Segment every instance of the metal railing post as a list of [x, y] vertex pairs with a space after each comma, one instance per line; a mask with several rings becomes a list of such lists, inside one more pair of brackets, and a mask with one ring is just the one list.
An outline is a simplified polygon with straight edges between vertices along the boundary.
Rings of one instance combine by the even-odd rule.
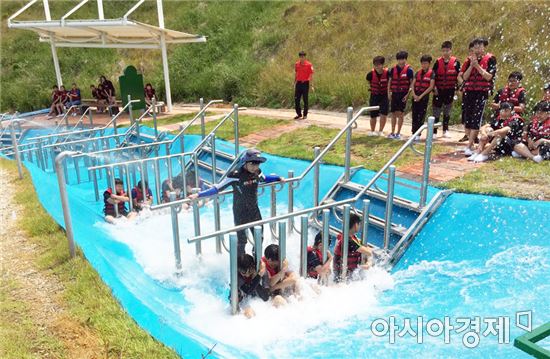
[[[294, 209], [294, 190], [293, 183], [291, 182], [287, 184], [288, 188], [288, 213], [293, 213]], [[287, 229], [289, 235], [293, 230], [294, 225], [294, 221], [293, 217], [289, 217], [288, 222], [288, 227]], [[288, 177], [289, 179], [294, 177], [294, 171], [289, 169], [288, 173]]]
[[135, 124], [137, 141], [138, 144], [141, 144], [141, 138], [140, 133], [139, 122], [135, 121], [133, 117], [133, 104], [131, 101], [131, 95], [128, 95], [128, 101], [129, 105], [128, 106], [128, 110], [130, 121], [131, 126]]
[[[205, 113], [203, 112], [201, 112], [201, 117], [200, 115], [201, 121], [201, 138], [204, 139], [205, 137]], [[201, 97], [199, 100], [200, 107], [200, 111], [202, 111], [204, 107], [204, 99]]]
[[92, 170], [92, 178], [94, 189], [95, 200], [98, 201], [99, 201], [99, 191], [97, 178], [96, 169]]
[[254, 243], [254, 250], [256, 265], [256, 270], [259, 271], [261, 262], [263, 245], [263, 230], [262, 226], [255, 226], [253, 231]]
[[347, 279], [347, 273], [348, 267], [347, 263], [348, 259], [349, 241], [349, 234], [350, 230], [349, 226], [350, 220], [350, 213], [351, 207], [348, 203], [344, 205], [343, 221], [342, 225], [344, 230], [342, 230], [343, 234], [342, 251], [341, 279]]
[[[350, 180], [351, 155], [352, 128], [352, 126], [349, 126], [347, 130], [346, 136], [345, 153], [345, 164], [344, 181], [347, 182]], [[351, 106], [347, 108], [347, 123], [351, 122], [353, 118], [353, 109]]]
[[[201, 232], [200, 216], [200, 212], [198, 204], [198, 201], [194, 200], [192, 204], [193, 213], [194, 225], [194, 230], [195, 236], [200, 236]], [[196, 254], [199, 255], [202, 253], [201, 242], [202, 241], [196, 241], [195, 244]], [[200, 188], [194, 188], [192, 193], [198, 193], [200, 190]]]
[[213, 176], [212, 180], [212, 184], [216, 184], [217, 180], [216, 155], [216, 153], [215, 136], [216, 135], [212, 134], [211, 139], [211, 149], [212, 169], [212, 176]]
[[[171, 206], [171, 212], [172, 226], [173, 238], [174, 252], [176, 268], [178, 272], [182, 270], [181, 259], [181, 255], [180, 242], [179, 233], [178, 214], [178, 210], [175, 206]], [[176, 193], [172, 191], [169, 193], [169, 197], [172, 202], [176, 200]]]
[[388, 183], [386, 203], [385, 214], [384, 239], [384, 249], [388, 251], [390, 241], [391, 229], [391, 224], [393, 208], [393, 202], [395, 182], [395, 173], [396, 167], [393, 165], [391, 165], [388, 170]]
[[13, 120], [10, 124], [10, 132], [12, 143], [12, 145], [14, 153], [18, 171], [19, 179], [23, 179], [23, 175], [21, 159], [19, 151], [19, 148], [15, 133], [14, 123]]
[[[369, 220], [370, 204], [370, 200], [364, 198], [363, 203], [362, 212], [363, 216], [362, 221], [362, 232], [361, 241], [362, 245], [366, 246], [368, 242], [368, 232]], [[364, 262], [366, 258], [365, 259], [365, 255], [362, 254], [362, 261]]]
[[425, 146], [423, 165], [423, 169], [419, 206], [421, 209], [425, 206], [427, 199], [427, 193], [429, 180], [430, 166], [430, 162], [432, 149], [433, 137], [433, 133], [435, 118], [431, 115], [428, 119], [428, 125]]
[[88, 110], [88, 116], [91, 128], [93, 128], [93, 120], [92, 111], [89, 107]]
[[[116, 191], [115, 176], [115, 171], [113, 166], [111, 176], [110, 175], [111, 186], [111, 190], [117, 195], [118, 195], [117, 191]], [[118, 204], [113, 204], [113, 205], [115, 212], [116, 217], [120, 216], [119, 215]]]
[[237, 234], [233, 233], [229, 235], [230, 249], [230, 295], [231, 311], [233, 315], [237, 314], [239, 308], [238, 297], [238, 289], [237, 256]]
[[236, 158], [239, 154], [239, 121], [238, 108], [239, 110], [238, 104], [234, 104], [233, 106], [234, 110], [234, 138], [235, 152], [235, 156]]
[[156, 113], [157, 111], [156, 98], [157, 97], [153, 96], [152, 101], [152, 110], [153, 124], [154, 128], [155, 138], [158, 139], [158, 132], [157, 121], [157, 117]]
[[[219, 198], [215, 197], [213, 200], [214, 217], [214, 221], [215, 231], [219, 231], [221, 228], [220, 207]], [[221, 254], [222, 252], [222, 244], [223, 236], [217, 236], [216, 239], [216, 253]]]
[[[131, 212], [134, 208], [133, 207], [132, 188], [132, 184], [130, 180], [130, 176], [129, 169], [128, 165], [125, 165], [125, 171], [124, 176], [125, 178], [128, 191], [129, 203], [129, 208]], [[145, 194], [144, 197], [145, 198], [146, 198]]]
[[[271, 186], [270, 189], [270, 214], [271, 218], [275, 218], [277, 214], [276, 201], [277, 194], [276, 193], [275, 186]], [[272, 233], [276, 233], [276, 223], [271, 221], [270, 225]]]
[[164, 193], [161, 194], [162, 189], [161, 188], [161, 181], [160, 174], [159, 161], [157, 157], [154, 161], [155, 171], [155, 191], [157, 199], [157, 203], [160, 204], [162, 201], [162, 197]]
[[325, 208], [322, 212], [322, 231], [323, 253], [322, 252], [323, 259], [323, 263], [326, 263], [327, 259], [327, 251], [329, 247], [330, 227], [330, 210]]
[[[315, 165], [314, 169], [313, 188], [313, 206], [316, 207], [319, 205], [319, 192], [320, 170], [320, 161], [318, 161]], [[318, 157], [320, 153], [320, 148], [315, 146], [314, 151], [314, 158]]]
[[300, 255], [300, 274], [303, 278], [307, 277], [307, 255], [308, 233], [308, 215], [301, 215], [301, 232]]
[[65, 157], [70, 156], [75, 152], [65, 151], [58, 155], [55, 159], [55, 169], [57, 177], [61, 200], [63, 212], [65, 228], [66, 233], [68, 241], [70, 256], [75, 258], [75, 251], [74, 236], [72, 226], [72, 221], [69, 204], [65, 181], [64, 174], [62, 163], [64, 162]]
[[286, 258], [286, 222], [282, 221], [280, 221], [279, 223], [278, 221], [279, 233], [279, 268], [282, 268], [283, 262]]

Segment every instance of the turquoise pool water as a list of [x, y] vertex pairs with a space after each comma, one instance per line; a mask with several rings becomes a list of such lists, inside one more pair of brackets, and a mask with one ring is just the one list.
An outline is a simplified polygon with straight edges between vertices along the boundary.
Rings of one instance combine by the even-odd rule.
[[[347, 286], [322, 288], [320, 295], [309, 289], [309, 283], [304, 283], [303, 297], [282, 309], [274, 309], [263, 303], [256, 303], [257, 316], [251, 320], [229, 316], [227, 298], [228, 268], [227, 254], [216, 255], [212, 243], [205, 243], [203, 258], [195, 259], [193, 246], [183, 243], [184, 277], [174, 278], [170, 215], [162, 214], [142, 218], [138, 222], [114, 227], [103, 224], [101, 214], [102, 204], [95, 202], [91, 183], [77, 185], [71, 177], [69, 195], [77, 243], [126, 310], [142, 327], [185, 357], [198, 357], [215, 344], [215, 357], [362, 357], [378, 354], [393, 357], [523, 358], [527, 356], [512, 346], [513, 339], [525, 332], [514, 324], [517, 311], [531, 311], [533, 328], [550, 320], [550, 203], [466, 194], [452, 194], [422, 231], [392, 273], [376, 270], [366, 273], [364, 279]], [[449, 331], [450, 343], [444, 344], [444, 335], [431, 336], [425, 331], [421, 345], [417, 337], [396, 335], [395, 343], [389, 344], [389, 335], [375, 336], [371, 329], [372, 321], [379, 319], [390, 321], [392, 315], [400, 330], [406, 317], [415, 325], [419, 316], [425, 321], [447, 317], [453, 326], [458, 318], [479, 318], [483, 333], [487, 318], [510, 317], [510, 344], [498, 344], [498, 336], [480, 334], [479, 344], [474, 348], [468, 348], [462, 343], [464, 332]], [[52, 173], [45, 173], [31, 163], [26, 163], [42, 204], [58, 223], [64, 224], [57, 191], [56, 179]], [[285, 175], [290, 168], [298, 175], [309, 163], [269, 155], [263, 171]], [[322, 165], [321, 194], [325, 193], [343, 171], [340, 167]], [[311, 206], [311, 180], [309, 176], [297, 192], [296, 207]], [[182, 239], [192, 237], [192, 216], [184, 212], [180, 217]], [[297, 265], [297, 236], [289, 239], [289, 259]], [[230, 200], [222, 205], [223, 227], [231, 226]], [[202, 224], [205, 231], [212, 229], [211, 209], [206, 207], [202, 216]], [[398, 186], [397, 194], [415, 200], [413, 191], [405, 186]], [[372, 176], [371, 171], [360, 171], [354, 180], [362, 184]], [[269, 195], [259, 198], [263, 213], [267, 216]], [[286, 191], [279, 194], [281, 214], [286, 211]], [[198, 143], [197, 136], [187, 136], [186, 148], [190, 149]], [[220, 140], [218, 149], [231, 146]], [[437, 192], [430, 187], [430, 197]]]

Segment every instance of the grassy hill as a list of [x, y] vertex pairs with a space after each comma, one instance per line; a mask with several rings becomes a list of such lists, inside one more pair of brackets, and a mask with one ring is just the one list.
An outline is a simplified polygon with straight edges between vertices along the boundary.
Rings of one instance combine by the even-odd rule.
[[[531, 105], [541, 96], [543, 83], [550, 80], [550, 27], [547, 20], [550, 16], [550, 2], [339, 2], [205, 2], [165, 1], [166, 27], [208, 36], [207, 44], [172, 45], [168, 50], [174, 101], [196, 101], [198, 97], [227, 99], [249, 106], [291, 107], [293, 92], [293, 64], [300, 49], [306, 50], [315, 67], [315, 92], [310, 94], [313, 105], [322, 108], [341, 109], [351, 104], [357, 107], [368, 99], [368, 88], [364, 76], [371, 67], [372, 56], [382, 54], [393, 64], [395, 53], [402, 48], [409, 52], [409, 62], [416, 68], [421, 54], [428, 53], [438, 57], [441, 42], [448, 39], [454, 41], [456, 54], [462, 59], [466, 56], [467, 44], [473, 36], [481, 35], [490, 38], [489, 50], [498, 58], [497, 88], [503, 85], [509, 72], [518, 69], [526, 75], [523, 84], [528, 90]], [[7, 29], [7, 20], [24, 2], [3, 2], [0, 6], [2, 20], [1, 57], [1, 111], [12, 109], [25, 110], [43, 108], [48, 102], [49, 89], [55, 80], [49, 45], [38, 42], [35, 34], [28, 31]], [[64, 81], [69, 84], [75, 80], [84, 91], [84, 96], [89, 98], [88, 87], [102, 74], [116, 80], [126, 65], [133, 64], [143, 73], [146, 82], [152, 82], [162, 95], [163, 84], [160, 51], [89, 49], [58, 49]], [[147, 2], [135, 14], [134, 19], [156, 24], [155, 2]], [[106, 11], [106, 17], [120, 17], [134, 2], [116, 1]], [[90, 18], [96, 16], [95, 2], [91, 2], [74, 14], [73, 18]], [[52, 18], [59, 18], [74, 2], [57, 1], [52, 4]], [[39, 18], [44, 16], [39, 2], [20, 18]]]

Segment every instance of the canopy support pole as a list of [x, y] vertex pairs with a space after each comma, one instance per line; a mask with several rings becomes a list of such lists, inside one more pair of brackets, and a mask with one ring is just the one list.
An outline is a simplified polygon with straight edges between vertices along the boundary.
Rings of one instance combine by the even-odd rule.
[[[160, 42], [162, 58], [165, 87], [166, 99], [167, 111], [170, 112], [172, 111], [172, 104], [171, 93], [168, 64], [166, 44], [165, 34], [163, 30], [160, 35]], [[165, 28], [164, 24], [164, 20], [162, 0], [157, 0], [157, 5], [159, 25], [161, 29]]]

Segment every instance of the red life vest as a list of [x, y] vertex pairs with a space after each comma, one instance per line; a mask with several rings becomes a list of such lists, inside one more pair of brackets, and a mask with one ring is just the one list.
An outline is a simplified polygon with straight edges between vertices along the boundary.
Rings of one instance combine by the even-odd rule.
[[512, 104], [514, 106], [519, 106], [519, 97], [523, 91], [525, 91], [526, 90], [522, 87], [518, 88], [514, 91], [507, 86], [506, 86], [501, 93], [499, 97], [499, 101], [500, 103], [504, 102], [508, 102]]
[[[318, 258], [321, 263], [322, 263], [322, 256], [323, 258], [321, 251], [310, 246], [309, 247], [308, 245], [307, 250], [308, 253], [313, 252]], [[308, 277], [315, 278], [315, 279], [318, 278], [318, 274], [314, 267], [310, 267], [312, 268], [308, 268]]]
[[446, 64], [443, 57], [438, 58], [438, 65], [435, 77], [435, 87], [441, 90], [451, 89], [455, 89], [457, 82], [458, 73], [456, 70], [456, 57], [451, 56], [448, 63]]
[[[143, 202], [144, 200], [144, 196], [141, 190], [141, 187], [135, 186], [134, 189], [136, 193], [136, 196], [132, 198], [136, 200], [139, 202]], [[146, 188], [147, 196], [147, 198], [150, 198], [149, 190], [150, 189]]]
[[372, 71], [372, 79], [370, 83], [370, 92], [374, 95], [387, 95], [388, 83], [388, 69], [384, 68], [381, 75], [378, 74], [374, 68]]
[[434, 71], [430, 69], [425, 73], [424, 74], [423, 70], [418, 71], [416, 75], [416, 79], [414, 89], [415, 93], [417, 96], [421, 95], [424, 91], [428, 89], [430, 85], [432, 73]]
[[550, 119], [548, 119], [544, 122], [539, 121], [539, 120], [536, 116], [532, 118], [532, 123], [530, 129], [529, 136], [533, 141], [537, 141], [540, 139], [546, 139], [550, 140]]
[[[342, 262], [343, 236], [340, 232], [337, 237], [337, 244], [334, 251], [334, 255], [333, 266], [336, 277], [342, 276]], [[361, 253], [357, 251], [348, 250], [347, 268], [348, 274], [357, 268], [361, 261]], [[360, 244], [360, 241], [354, 235], [353, 240], [358, 244]]]
[[269, 275], [270, 278], [278, 273], [275, 269], [270, 266], [266, 258], [264, 257], [262, 257], [262, 261], [264, 262], [266, 269]]
[[[104, 211], [105, 215], [107, 215], [116, 216], [115, 209], [114, 205], [106, 200], [104, 202], [105, 206], [104, 207]], [[118, 205], [118, 211], [119, 215], [125, 213], [126, 211], [125, 203], [123, 202], [119, 202]], [[126, 194], [123, 190], [121, 193], [117, 193], [117, 195], [121, 196], [125, 196]], [[111, 194], [113, 194], [112, 190], [113, 189], [109, 188], [105, 191]]]
[[407, 63], [403, 68], [399, 74], [398, 74], [396, 70], [397, 66], [392, 68], [392, 72], [391, 91], [394, 92], [408, 92], [410, 85], [410, 80], [407, 75], [408, 69], [411, 67]]
[[[487, 92], [492, 90], [493, 84], [493, 80], [485, 80], [482, 76], [474, 67], [471, 71], [469, 78], [465, 82], [464, 87], [464, 91], [480, 91]], [[487, 70], [489, 61], [493, 56], [492, 54], [488, 53], [484, 55], [479, 63], [482, 69]], [[469, 59], [466, 61], [469, 62]]]

